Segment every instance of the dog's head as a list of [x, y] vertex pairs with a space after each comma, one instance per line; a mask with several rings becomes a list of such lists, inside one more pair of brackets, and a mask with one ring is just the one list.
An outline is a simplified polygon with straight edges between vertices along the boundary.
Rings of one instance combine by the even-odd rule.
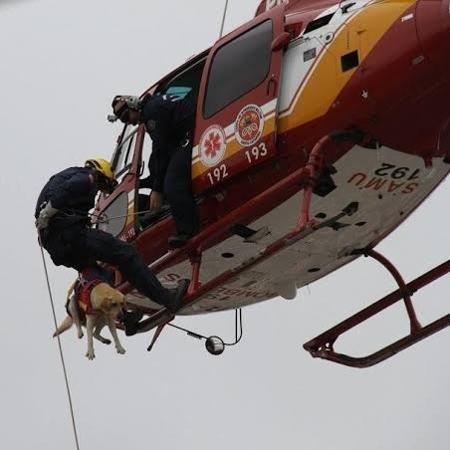
[[99, 283], [92, 289], [91, 294], [91, 302], [92, 306], [95, 310], [99, 310], [108, 315], [115, 318], [119, 313], [125, 305], [125, 296], [119, 291], [113, 288], [107, 283]]

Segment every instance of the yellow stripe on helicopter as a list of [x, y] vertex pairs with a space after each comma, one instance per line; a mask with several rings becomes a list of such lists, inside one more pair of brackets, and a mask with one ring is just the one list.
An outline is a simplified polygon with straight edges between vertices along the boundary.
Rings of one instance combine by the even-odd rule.
[[[397, 19], [417, 1], [415, 0], [388, 0], [367, 6], [346, 22], [340, 29], [332, 42], [328, 45], [312, 70], [311, 75], [297, 93], [294, 103], [286, 112], [280, 115], [279, 124], [279, 132], [283, 133], [325, 115], [356, 70], [356, 68], [342, 73], [340, 66], [340, 56], [355, 50], [359, 51], [360, 61], [363, 61]], [[367, 24], [370, 24], [370, 30], [367, 29]], [[379, 14], [382, 7], [383, 13]]]

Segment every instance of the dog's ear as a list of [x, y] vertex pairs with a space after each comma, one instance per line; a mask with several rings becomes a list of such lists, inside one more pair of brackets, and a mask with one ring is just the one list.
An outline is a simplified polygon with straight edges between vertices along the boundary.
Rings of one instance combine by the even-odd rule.
[[113, 289], [110, 296], [112, 301], [112, 306], [123, 306], [125, 303], [125, 296], [119, 290]]
[[108, 312], [116, 308], [122, 308], [124, 304], [124, 300], [123, 302], [124, 296], [121, 294], [120, 296], [115, 294], [113, 295], [104, 297], [102, 300], [101, 304], [101, 308], [104, 312]]

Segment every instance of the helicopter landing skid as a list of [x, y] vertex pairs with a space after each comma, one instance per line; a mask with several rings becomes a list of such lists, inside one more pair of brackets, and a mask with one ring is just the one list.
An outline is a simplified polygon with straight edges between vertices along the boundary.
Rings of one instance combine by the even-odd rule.
[[[450, 325], [450, 313], [425, 326], [421, 325], [418, 320], [410, 297], [420, 289], [450, 272], [450, 259], [407, 284], [403, 280], [396, 268], [383, 256], [372, 249], [354, 251], [353, 254], [360, 254], [371, 257], [378, 261], [390, 272], [397, 282], [399, 288], [373, 304], [357, 313], [303, 345], [304, 349], [308, 351], [312, 356], [328, 360], [340, 364], [352, 367], [365, 368], [375, 365], [393, 356], [399, 352], [436, 333], [442, 330]], [[344, 354], [335, 352], [334, 347], [335, 342], [341, 335], [401, 300], [404, 301], [410, 324], [410, 334], [371, 354], [363, 357], [354, 357]]]

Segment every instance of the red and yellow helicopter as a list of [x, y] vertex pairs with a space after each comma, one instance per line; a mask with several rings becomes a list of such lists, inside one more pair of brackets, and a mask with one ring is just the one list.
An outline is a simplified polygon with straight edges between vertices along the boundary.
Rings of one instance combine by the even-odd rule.
[[[125, 126], [111, 160], [120, 182], [111, 196], [100, 198], [95, 211], [101, 228], [133, 244], [160, 279], [169, 283], [183, 277], [192, 279], [181, 315], [192, 315], [238, 308], [277, 297], [294, 298], [298, 289], [321, 278], [362, 255], [371, 256], [384, 265], [399, 284], [397, 290], [304, 345], [312, 355], [355, 367], [366, 367], [379, 362], [450, 324], [450, 314], [424, 327], [417, 320], [411, 300], [412, 293], [450, 271], [450, 260], [406, 284], [394, 266], [373, 248], [405, 220], [445, 178], [450, 169], [450, 67], [446, 62], [450, 47], [450, 0], [262, 0], [254, 18], [163, 78], [144, 93], [193, 94], [197, 107], [192, 160], [192, 185], [201, 213], [202, 229], [185, 247], [168, 252], [167, 241], [175, 226], [167, 208], [149, 224], [144, 218], [149, 193], [139, 189], [139, 179], [144, 178], [152, 143], [143, 126]], [[353, 357], [335, 352], [334, 341], [343, 333], [396, 302], [403, 300], [411, 323], [411, 334], [366, 357]], [[150, 349], [164, 327], [175, 317], [122, 282], [120, 289], [128, 294], [129, 305], [147, 314], [140, 331], [156, 329]], [[207, 339], [207, 348], [218, 355], [223, 349], [223, 341], [215, 337]]]

